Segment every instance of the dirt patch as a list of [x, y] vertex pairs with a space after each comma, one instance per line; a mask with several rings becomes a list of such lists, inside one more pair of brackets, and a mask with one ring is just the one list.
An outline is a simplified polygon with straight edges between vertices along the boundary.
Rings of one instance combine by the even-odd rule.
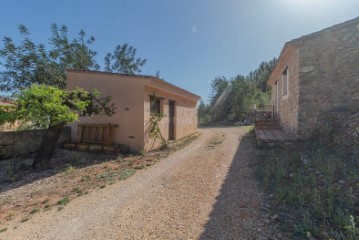
[[276, 223], [271, 221], [270, 216], [266, 213], [263, 195], [254, 175], [253, 161], [256, 149], [253, 135], [247, 135], [247, 131], [241, 127], [219, 128], [202, 129], [200, 138], [181, 150], [175, 152], [145, 171], [139, 171], [126, 181], [119, 181], [102, 189], [90, 192], [82, 197], [71, 199], [62, 199], [61, 203], [66, 207], [61, 211], [54, 210], [36, 212], [28, 221], [10, 225], [4, 225], [8, 230], [0, 234], [0, 238], [9, 239], [184, 239], [287, 239], [276, 230]]
[[139, 170], [150, 167], [173, 152], [182, 148], [198, 137], [198, 133], [171, 143], [170, 148], [160, 151], [156, 151], [144, 154], [121, 156], [117, 156], [103, 155], [72, 151], [63, 150], [59, 149], [51, 161], [51, 169], [43, 171], [35, 171], [31, 168], [32, 158], [20, 159], [13, 159], [0, 162], [0, 227], [10, 224], [14, 221], [19, 223], [27, 221], [38, 212], [47, 211], [53, 208], [61, 210], [73, 199], [113, 184], [116, 182], [125, 180]]

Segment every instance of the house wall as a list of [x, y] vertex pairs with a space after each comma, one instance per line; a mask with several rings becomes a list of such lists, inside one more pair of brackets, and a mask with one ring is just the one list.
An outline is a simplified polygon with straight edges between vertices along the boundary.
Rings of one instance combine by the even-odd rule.
[[299, 110], [298, 119], [299, 129], [298, 134], [300, 138], [306, 138], [310, 137], [316, 125], [319, 114], [329, 111], [340, 111], [359, 112], [359, 106], [359, 32], [358, 23], [354, 23], [348, 26], [339, 28], [329, 29], [314, 37], [302, 40], [300, 49], [299, 72], [300, 85], [299, 92]]
[[[80, 117], [80, 124], [116, 124], [119, 126], [114, 129], [112, 140], [114, 144], [124, 144], [130, 147], [131, 151], [136, 151], [144, 148], [144, 133], [143, 128], [144, 110], [143, 99], [145, 79], [132, 76], [131, 77], [111, 74], [92, 72], [75, 72], [69, 71], [67, 74], [67, 89], [72, 89], [79, 87], [89, 90], [96, 88], [101, 92], [102, 96], [112, 96], [111, 102], [115, 103], [116, 113], [110, 117], [108, 116]], [[76, 141], [77, 131], [77, 123], [71, 124], [72, 134], [72, 141]]]
[[197, 110], [196, 108], [197, 100], [188, 98], [163, 90], [149, 86], [145, 86], [144, 111], [144, 117], [145, 139], [145, 150], [148, 151], [157, 148], [161, 146], [161, 140], [154, 141], [148, 136], [150, 128], [149, 126], [150, 116], [150, 98], [149, 96], [154, 94], [158, 97], [162, 98], [161, 101], [161, 112], [163, 115], [163, 117], [159, 124], [159, 127], [164, 138], [167, 140], [169, 139], [169, 100], [175, 100], [175, 139], [179, 139], [184, 137], [197, 131]]
[[[278, 112], [277, 117], [279, 120], [281, 125], [285, 131], [291, 135], [295, 136], [298, 131], [298, 120], [297, 116], [298, 112], [298, 95], [299, 89], [298, 80], [299, 76], [298, 72], [299, 66], [299, 51], [297, 50], [287, 55], [287, 61], [284, 61], [282, 65], [277, 66], [280, 68], [278, 72], [274, 77], [278, 82]], [[284, 97], [283, 86], [282, 73], [288, 66], [288, 93]], [[274, 83], [271, 85], [272, 93], [272, 103], [274, 107], [276, 104], [276, 87]]]

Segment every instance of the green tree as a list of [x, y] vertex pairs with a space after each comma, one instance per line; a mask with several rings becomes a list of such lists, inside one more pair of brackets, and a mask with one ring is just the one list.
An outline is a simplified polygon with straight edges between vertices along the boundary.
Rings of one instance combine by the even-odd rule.
[[111, 72], [116, 72], [126, 74], [131, 74], [131, 75], [142, 72], [141, 71], [141, 67], [144, 66], [147, 60], [146, 59], [136, 58], [136, 54], [137, 50], [133, 47], [128, 45], [129, 44], [125, 44], [123, 45], [118, 45], [115, 49], [113, 53], [108, 53], [105, 57], [105, 70]]
[[[33, 84], [42, 84], [56, 86], [63, 89], [66, 85], [66, 68], [73, 68], [83, 70], [99, 70], [100, 68], [95, 59], [97, 52], [91, 48], [96, 39], [92, 36], [87, 36], [85, 31], [81, 29], [75, 38], [69, 38], [68, 33], [68, 29], [65, 25], [59, 26], [56, 24], [51, 24], [51, 35], [49, 39], [49, 49], [46, 49], [44, 44], [37, 44], [30, 38], [30, 34], [27, 28], [20, 24], [18, 28], [22, 38], [21, 43], [17, 44], [9, 37], [3, 38], [3, 46], [0, 50], [0, 65], [6, 70], [0, 71], [0, 91], [7, 92], [16, 92]], [[141, 72], [141, 68], [146, 63], [146, 59], [136, 58], [136, 48], [125, 44], [123, 45], [118, 45], [113, 53], [108, 53], [105, 58], [105, 71], [124, 73], [127, 74], [133, 74]]]
[[210, 121], [215, 123], [226, 122], [235, 122], [244, 120], [248, 115], [255, 104], [260, 107], [264, 107], [270, 103], [270, 90], [267, 85], [267, 81], [277, 62], [277, 58], [274, 58], [268, 62], [262, 62], [256, 70], [250, 72], [247, 76], [239, 75], [227, 80], [225, 77], [220, 77], [213, 80], [211, 85], [210, 104], [207, 108], [210, 109]]
[[75, 68], [85, 70], [97, 70], [99, 66], [94, 59], [97, 53], [90, 48], [95, 39], [92, 35], [88, 39], [85, 32], [81, 30], [76, 38], [69, 39], [67, 27], [62, 25], [60, 28], [55, 24], [51, 24], [52, 35], [49, 40], [50, 51], [46, 49], [44, 44], [37, 44], [32, 41], [28, 29], [23, 25], [19, 25], [19, 31], [22, 37], [21, 43], [17, 45], [10, 37], [3, 38], [3, 48], [0, 49], [0, 56], [3, 60], [2, 64], [5, 70], [0, 72], [0, 91], [9, 92], [15, 92], [34, 84], [44, 84], [64, 88], [66, 84], [66, 68]]
[[[68, 38], [68, 28], [62, 24], [61, 28], [55, 24], [51, 24], [51, 36], [49, 40], [49, 49], [46, 49], [44, 44], [37, 44], [31, 40], [29, 30], [23, 25], [19, 25], [19, 29], [22, 39], [21, 43], [17, 44], [9, 37], [3, 38], [3, 46], [0, 50], [0, 67], [5, 70], [0, 71], [0, 91], [16, 94], [17, 108], [12, 111], [1, 109], [0, 122], [12, 122], [16, 118], [35, 123], [35, 125], [48, 129], [42, 140], [40, 148], [35, 158], [33, 167], [42, 167], [47, 165], [53, 153], [61, 129], [64, 125], [77, 119], [76, 114], [85, 115], [100, 113], [110, 114], [113, 107], [105, 107], [110, 98], [98, 99], [98, 92], [88, 93], [84, 90], [68, 91], [63, 90], [66, 85], [66, 68], [72, 68], [84, 70], [98, 70], [99, 66], [95, 60], [96, 52], [91, 47], [95, 40], [93, 36], [88, 37], [82, 29], [75, 38]], [[108, 54], [105, 64], [112, 71], [132, 74], [139, 71], [146, 61], [135, 57], [136, 49], [125, 44], [117, 47], [113, 54]], [[96, 107], [92, 104], [90, 102], [98, 103]]]
[[198, 106], [198, 123], [200, 126], [204, 126], [208, 125], [211, 121], [211, 115], [210, 110], [211, 110], [209, 105], [205, 104], [203, 100], [201, 100], [199, 105]]
[[265, 61], [261, 63], [257, 69], [253, 71], [252, 71], [248, 74], [247, 79], [249, 81], [254, 82], [261, 91], [265, 92], [269, 90], [267, 83], [268, 80], [272, 71], [276, 65], [278, 61], [278, 59], [276, 58], [274, 58], [268, 62]]
[[79, 116], [91, 116], [98, 114], [112, 115], [114, 112], [114, 105], [109, 105], [111, 97], [99, 98], [100, 94], [96, 89], [91, 92], [88, 92], [82, 89], [78, 89], [70, 91], [63, 90], [56, 87], [35, 84], [22, 90], [16, 95], [16, 107], [9, 109], [0, 108], [0, 125], [9, 122], [13, 122], [16, 120], [22, 120], [47, 129], [41, 140], [40, 147], [35, 157], [33, 164], [33, 168], [48, 168], [50, 160], [54, 153], [62, 128], [67, 124], [77, 121]]

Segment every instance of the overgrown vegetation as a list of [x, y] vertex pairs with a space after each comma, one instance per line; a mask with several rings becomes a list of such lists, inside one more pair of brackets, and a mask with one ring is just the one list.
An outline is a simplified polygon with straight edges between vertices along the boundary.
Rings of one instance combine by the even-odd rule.
[[204, 125], [223, 123], [235, 123], [247, 119], [250, 111], [253, 107], [255, 105], [261, 108], [266, 107], [270, 102], [270, 90], [267, 85], [267, 81], [277, 62], [276, 57], [268, 62], [262, 62], [256, 70], [252, 71], [246, 76], [238, 75], [230, 79], [223, 77], [219, 77], [213, 80], [211, 86], [210, 102], [206, 105], [202, 100], [198, 108], [199, 124]]
[[[273, 209], [279, 220], [288, 231], [293, 232], [293, 239], [343, 239], [352, 240], [359, 239], [359, 216], [359, 163], [357, 158], [339, 149], [329, 149], [319, 142], [314, 140], [303, 143], [299, 143], [284, 149], [260, 150], [258, 153], [260, 159], [257, 165], [258, 174], [265, 189], [272, 197]], [[303, 149], [300, 153], [297, 149]]]

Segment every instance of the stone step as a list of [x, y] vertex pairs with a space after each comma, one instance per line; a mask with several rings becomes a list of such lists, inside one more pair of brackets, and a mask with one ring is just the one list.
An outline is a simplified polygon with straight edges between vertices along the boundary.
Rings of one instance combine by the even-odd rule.
[[259, 147], [267, 146], [271, 147], [278, 146], [282, 146], [287, 145], [291, 143], [290, 139], [286, 133], [281, 129], [270, 130], [256, 129], [255, 130], [257, 143]]

